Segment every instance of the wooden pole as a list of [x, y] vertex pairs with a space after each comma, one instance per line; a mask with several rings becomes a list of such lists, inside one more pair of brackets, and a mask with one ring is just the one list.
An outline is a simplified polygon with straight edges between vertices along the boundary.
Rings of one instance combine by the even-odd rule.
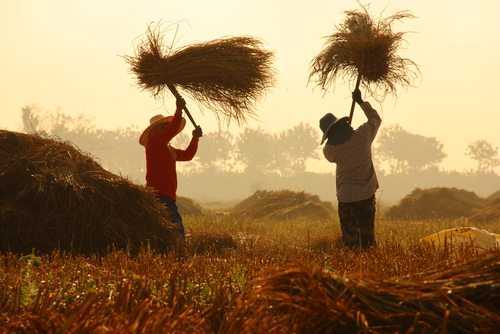
[[[349, 124], [353, 123], [352, 122], [354, 111], [356, 103], [353, 98], [353, 100], [351, 106], [349, 120]], [[361, 81], [361, 76], [362, 75], [358, 74], [355, 90], [359, 89], [359, 88]]]
[[[167, 84], [167, 86], [173, 95], [177, 98], [182, 98], [182, 97], [179, 93], [176, 88], [173, 84]], [[184, 106], [184, 110], [186, 113], [189, 119], [195, 128], [199, 127], [198, 126], [195, 121], [188, 109], [187, 106]]]

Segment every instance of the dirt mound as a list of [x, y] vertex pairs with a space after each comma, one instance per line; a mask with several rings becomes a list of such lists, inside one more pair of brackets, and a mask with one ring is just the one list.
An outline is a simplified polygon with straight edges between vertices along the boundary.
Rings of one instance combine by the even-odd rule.
[[500, 221], [500, 197], [499, 199], [488, 201], [487, 205], [474, 211], [472, 215], [469, 218], [470, 221], [477, 222], [496, 222]]
[[302, 192], [285, 191], [258, 191], [248, 198], [241, 202], [232, 209], [231, 213], [241, 218], [254, 219], [288, 220], [293, 219], [300, 219], [323, 220], [331, 219], [334, 215], [335, 211], [331, 203], [327, 202], [321, 201], [318, 196]]
[[101, 253], [112, 247], [134, 251], [147, 243], [152, 249], [163, 250], [173, 243], [176, 233], [168, 218], [168, 212], [147, 190], [105, 170], [91, 158], [83, 154], [71, 145], [54, 140], [36, 136], [0, 130], [0, 251], [29, 252], [33, 249], [43, 252], [61, 250], [79, 253]]
[[390, 208], [386, 213], [386, 217], [393, 219], [451, 219], [470, 216], [474, 211], [484, 205], [484, 200], [479, 197], [473, 192], [455, 188], [436, 188], [422, 189], [418, 188], [401, 200], [399, 204]]
[[198, 216], [203, 215], [205, 210], [204, 210], [202, 206], [190, 198], [178, 196], [176, 201], [179, 211], [182, 216]]

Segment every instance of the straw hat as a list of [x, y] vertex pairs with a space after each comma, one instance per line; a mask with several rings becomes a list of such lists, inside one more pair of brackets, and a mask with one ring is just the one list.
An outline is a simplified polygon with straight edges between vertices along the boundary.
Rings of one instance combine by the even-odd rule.
[[[169, 123], [173, 122], [174, 116], [166, 116], [160, 114], [153, 116], [150, 120], [150, 124], [143, 132], [140, 137], [139, 142], [141, 145], [145, 146], [148, 140], [151, 130], [157, 126], [161, 124]], [[186, 124], [186, 120], [182, 117], [180, 126], [177, 130], [174, 136], [181, 132], [184, 128]]]
[[331, 133], [335, 135], [334, 142], [339, 144], [345, 142], [348, 138], [350, 134], [352, 129], [349, 124], [349, 117], [336, 118], [332, 113], [326, 113], [320, 120], [320, 127], [323, 133], [321, 144], [323, 144]]

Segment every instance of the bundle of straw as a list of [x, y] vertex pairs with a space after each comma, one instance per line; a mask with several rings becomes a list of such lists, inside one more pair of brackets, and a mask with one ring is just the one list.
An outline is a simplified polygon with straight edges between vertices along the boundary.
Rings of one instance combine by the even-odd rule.
[[[397, 52], [404, 40], [405, 32], [394, 32], [391, 25], [395, 22], [414, 17], [410, 12], [403, 11], [377, 21], [373, 20], [367, 9], [363, 8], [362, 10], [347, 11], [345, 21], [337, 27], [337, 31], [328, 37], [326, 45], [317, 57], [313, 60], [309, 79], [315, 79], [317, 85], [324, 90], [334, 85], [337, 78], [343, 78], [349, 81], [355, 81], [356, 90], [361, 85], [369, 91], [372, 96], [385, 96], [390, 93], [395, 94], [397, 85], [409, 86], [418, 73], [418, 67], [412, 60], [398, 56]], [[355, 105], [353, 100], [351, 107], [351, 121]]]
[[235, 37], [215, 40], [199, 44], [194, 44], [175, 50], [167, 44], [159, 28], [149, 26], [145, 38], [137, 45], [136, 55], [126, 58], [136, 76], [139, 86], [150, 91], [156, 96], [167, 87], [176, 95], [175, 87], [179, 88], [215, 111], [219, 111], [224, 116], [231, 120], [244, 121], [251, 112], [251, 106], [273, 82], [272, 64], [273, 54], [263, 49], [260, 41], [250, 37]]
[[168, 211], [159, 202], [151, 192], [103, 169], [90, 157], [80, 152], [73, 146], [58, 141], [37, 136], [5, 131], [0, 131], [0, 251], [11, 251], [25, 253], [35, 249], [39, 252], [49, 252], [56, 250], [89, 254], [106, 252], [112, 248], [127, 249], [133, 252], [138, 251], [142, 245], [159, 250], [168, 250], [175, 242], [178, 234], [170, 220]]
[[[497, 254], [493, 253], [464, 264], [447, 271], [431, 271], [397, 280], [377, 281], [373, 280], [350, 279], [319, 269], [297, 267], [266, 275], [256, 279], [251, 287], [237, 302], [236, 308], [230, 316], [227, 326], [228, 332], [251, 332], [258, 328], [261, 332], [329, 333], [333, 331], [341, 333], [368, 333], [451, 332], [456, 333], [495, 332], [500, 321], [498, 310], [500, 306], [500, 261]], [[257, 325], [250, 319], [259, 318]]]
[[323, 202], [318, 196], [309, 194], [304, 192], [285, 191], [258, 191], [238, 204], [231, 210], [231, 214], [238, 217], [238, 219], [257, 219], [278, 220], [280, 221], [294, 219], [327, 220], [332, 219], [335, 214], [335, 210], [330, 202]]

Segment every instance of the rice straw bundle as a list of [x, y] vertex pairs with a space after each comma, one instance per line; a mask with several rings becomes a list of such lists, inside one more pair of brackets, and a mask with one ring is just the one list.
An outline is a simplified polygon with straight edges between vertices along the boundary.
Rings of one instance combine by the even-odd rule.
[[327, 220], [332, 219], [335, 214], [335, 210], [330, 202], [323, 202], [318, 196], [309, 194], [304, 192], [297, 192], [285, 190], [283, 191], [258, 191], [238, 204], [231, 210], [231, 214], [240, 219], [248, 219], [253, 220], [257, 219], [276, 220], [281, 221], [293, 219]]
[[135, 56], [126, 58], [137, 78], [139, 86], [152, 92], [155, 96], [168, 87], [176, 96], [175, 86], [179, 88], [215, 111], [220, 111], [228, 120], [244, 121], [251, 112], [251, 106], [263, 93], [265, 89], [271, 86], [273, 81], [272, 64], [273, 54], [263, 49], [260, 41], [251, 37], [235, 37], [219, 39], [204, 43], [188, 45], [182, 48], [175, 50], [167, 44], [161, 31], [150, 26], [145, 37], [138, 45]]
[[161, 251], [168, 250], [175, 244], [178, 233], [170, 220], [169, 213], [151, 191], [107, 171], [91, 158], [69, 144], [37, 136], [0, 130], [0, 252], [10, 251], [28, 254], [32, 249], [46, 253], [56, 250], [87, 254], [104, 253], [112, 249], [127, 249], [132, 252], [137, 252], [142, 246]]
[[[383, 97], [389, 93], [395, 94], [397, 85], [409, 86], [418, 73], [418, 67], [412, 60], [398, 56], [397, 52], [404, 40], [405, 32], [393, 32], [392, 23], [415, 17], [407, 11], [403, 11], [377, 21], [373, 20], [365, 7], [361, 10], [347, 11], [345, 21], [337, 27], [337, 31], [331, 35], [327, 37], [327, 42], [325, 47], [313, 61], [310, 75], [310, 79], [315, 78], [316, 84], [325, 90], [334, 84], [338, 77], [351, 81], [356, 80], [356, 89], [362, 84], [374, 97], [379, 92]], [[354, 101], [351, 110], [351, 119], [354, 106]]]
[[451, 332], [455, 333], [494, 332], [500, 321], [498, 310], [500, 306], [500, 261], [496, 252], [446, 271], [431, 271], [397, 280], [378, 281], [372, 280], [349, 279], [324, 270], [299, 267], [265, 275], [256, 279], [249, 290], [237, 300], [235, 311], [229, 317], [227, 332], [251, 332], [256, 329], [251, 319], [259, 318], [258, 328], [261, 332], [328, 333], [333, 331], [341, 333], [352, 333], [359, 332], [368, 333]]

